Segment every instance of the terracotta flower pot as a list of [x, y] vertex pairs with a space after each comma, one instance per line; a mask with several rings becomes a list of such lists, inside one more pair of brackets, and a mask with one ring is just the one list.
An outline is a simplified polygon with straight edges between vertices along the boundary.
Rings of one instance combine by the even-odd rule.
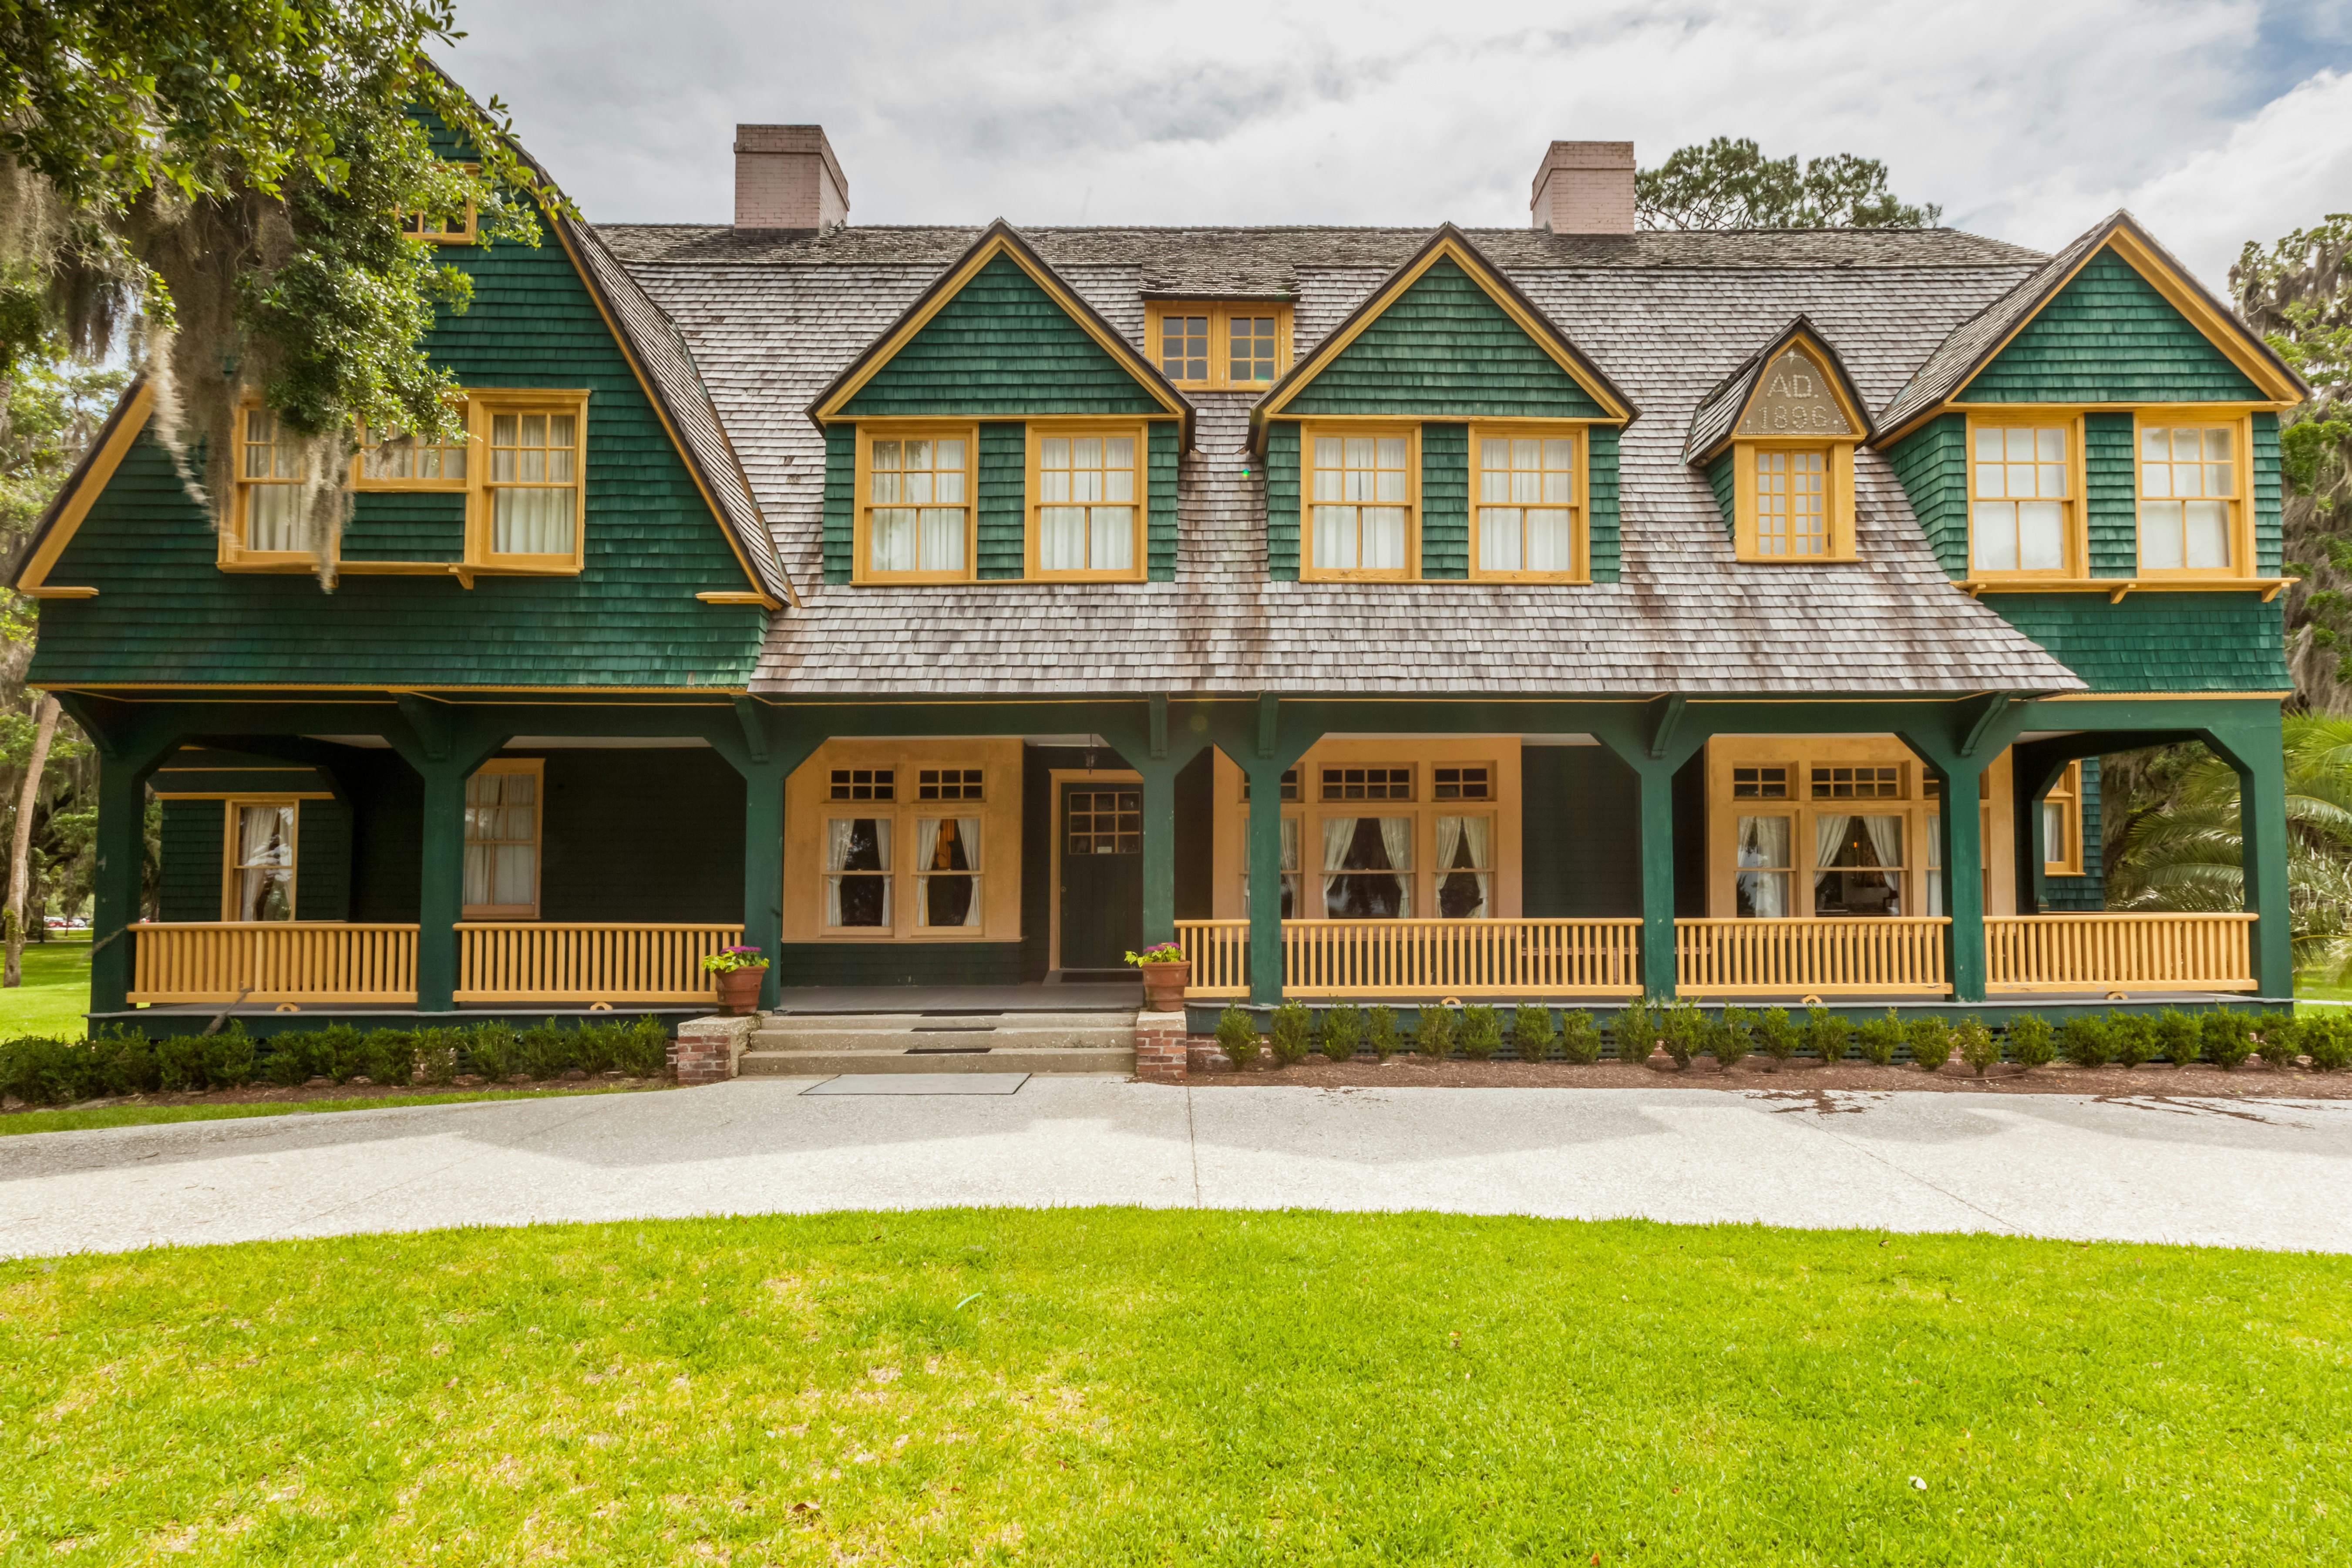
[[1187, 959], [1173, 962], [1146, 963], [1139, 965], [1143, 976], [1149, 1010], [1156, 1012], [1181, 1011], [1185, 989], [1189, 983], [1191, 965]]
[[713, 972], [719, 1011], [725, 1016], [747, 1016], [755, 1010], [767, 966], [760, 966]]

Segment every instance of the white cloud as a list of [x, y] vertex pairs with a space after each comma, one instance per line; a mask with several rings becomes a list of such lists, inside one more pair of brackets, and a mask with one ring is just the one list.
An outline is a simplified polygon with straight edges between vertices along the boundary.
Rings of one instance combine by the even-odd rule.
[[1071, 223], [1526, 223], [1528, 178], [1550, 138], [1634, 139], [1643, 162], [1715, 134], [1754, 136], [1771, 153], [1854, 152], [1886, 161], [1900, 194], [1945, 205], [1948, 223], [2053, 246], [2126, 201], [2215, 283], [2242, 238], [2271, 235], [2352, 203], [2343, 125], [2352, 87], [2315, 58], [2311, 80], [2249, 113], [2260, 28], [2255, 0], [1854, 1], [1829, 11], [1707, 0], [1677, 5], [1514, 0], [1433, 8], [1400, 0], [1272, 8], [1262, 0], [1210, 0], [1179, 8], [1131, 0], [858, 5], [666, 0], [654, 25], [640, 5], [571, 0], [556, 29], [542, 0], [473, 0], [463, 18], [475, 34], [449, 58], [461, 81], [511, 100], [526, 140], [596, 218], [723, 222], [730, 210], [730, 131], [736, 121], [823, 121], [851, 179], [854, 221]]

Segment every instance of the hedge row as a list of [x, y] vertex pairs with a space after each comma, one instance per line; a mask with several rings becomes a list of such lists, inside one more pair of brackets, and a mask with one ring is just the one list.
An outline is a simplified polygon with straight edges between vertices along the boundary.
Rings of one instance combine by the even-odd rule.
[[185, 1036], [152, 1040], [129, 1026], [110, 1026], [91, 1041], [21, 1038], [0, 1044], [0, 1091], [37, 1106], [138, 1093], [237, 1088], [258, 1082], [291, 1088], [322, 1077], [341, 1085], [362, 1077], [373, 1084], [445, 1086], [467, 1074], [496, 1083], [521, 1074], [535, 1079], [555, 1079], [577, 1068], [590, 1074], [614, 1071], [643, 1079], [665, 1071], [669, 1032], [660, 1019], [644, 1018], [634, 1022], [516, 1027], [496, 1022], [460, 1027], [362, 1030], [348, 1025], [256, 1039], [238, 1026], [209, 1037]]
[[1433, 1058], [1492, 1059], [1506, 1049], [1521, 1061], [1598, 1062], [1606, 1048], [1619, 1059], [1643, 1060], [1662, 1047], [1680, 1065], [1705, 1054], [1727, 1067], [1758, 1052], [1781, 1061], [1801, 1055], [1839, 1062], [1853, 1056], [1880, 1066], [1906, 1058], [1937, 1069], [1957, 1056], [1980, 1075], [2003, 1058], [2029, 1068], [2063, 1057], [2074, 1066], [2136, 1065], [2153, 1060], [2234, 1068], [2254, 1054], [2281, 1067], [2306, 1055], [2316, 1068], [2337, 1071], [2352, 1062], [2352, 1015], [2168, 1011], [2156, 1015], [2070, 1013], [2055, 1025], [2039, 1015], [2015, 1015], [1997, 1028], [1978, 1018], [1887, 1015], [1857, 1022], [1816, 1005], [1798, 1016], [1780, 1007], [1753, 1010], [1732, 1005], [1710, 1015], [1694, 1002], [1633, 1003], [1603, 1025], [1587, 1012], [1520, 1005], [1507, 1014], [1489, 1005], [1423, 1007], [1407, 1030], [1391, 1006], [1336, 1004], [1318, 1015], [1301, 1003], [1274, 1008], [1263, 1040], [1252, 1016], [1229, 1005], [1219, 1018], [1216, 1039], [1236, 1066], [1255, 1060], [1262, 1048], [1285, 1066], [1316, 1050], [1337, 1061], [1367, 1052], [1384, 1061], [1405, 1048]]

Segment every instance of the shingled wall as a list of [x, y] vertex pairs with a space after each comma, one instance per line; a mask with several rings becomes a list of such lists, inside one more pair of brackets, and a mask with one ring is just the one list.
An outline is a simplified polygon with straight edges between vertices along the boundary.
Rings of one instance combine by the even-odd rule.
[[1964, 401], [1984, 403], [2103, 404], [2152, 402], [2263, 402], [2264, 395], [2130, 265], [2109, 249], [2095, 255], [1958, 395]]

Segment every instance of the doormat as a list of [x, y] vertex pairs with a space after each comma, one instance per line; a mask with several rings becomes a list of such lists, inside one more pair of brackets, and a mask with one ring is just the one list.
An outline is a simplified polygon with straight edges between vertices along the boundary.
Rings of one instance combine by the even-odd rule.
[[839, 1076], [801, 1091], [806, 1095], [877, 1095], [898, 1096], [945, 1095], [1009, 1095], [1016, 1092], [1028, 1079], [1027, 1073], [900, 1073]]

